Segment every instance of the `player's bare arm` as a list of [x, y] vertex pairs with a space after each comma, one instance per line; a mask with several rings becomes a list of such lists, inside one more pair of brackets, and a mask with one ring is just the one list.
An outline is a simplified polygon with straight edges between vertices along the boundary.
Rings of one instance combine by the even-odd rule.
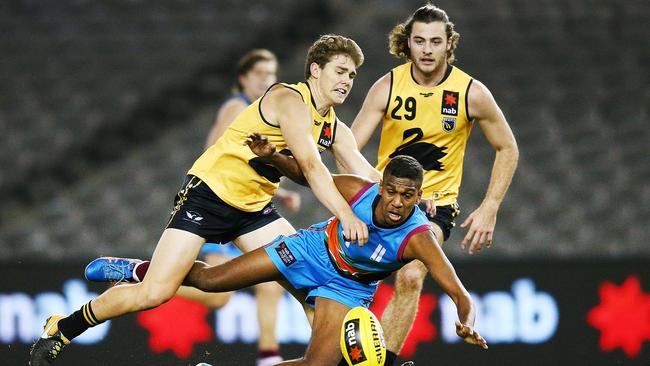
[[247, 104], [242, 100], [238, 98], [232, 98], [224, 104], [219, 110], [207, 138], [205, 148], [212, 146], [216, 142], [219, 137], [221, 137], [232, 122], [237, 116], [240, 113], [247, 107]]
[[[274, 144], [268, 142], [268, 138], [258, 133], [253, 133], [248, 136], [250, 139], [245, 142], [254, 153], [267, 161], [268, 163], [273, 165], [285, 175], [297, 183], [303, 183], [307, 186], [305, 178], [296, 161], [292, 157], [281, 154], [277, 152]], [[346, 201], [350, 201], [362, 188], [373, 181], [362, 176], [350, 174], [332, 174], [334, 182], [338, 190]]]
[[249, 138], [244, 143], [249, 146], [252, 152], [263, 159], [267, 163], [272, 165], [278, 169], [284, 175], [296, 183], [304, 186], [308, 186], [307, 181], [300, 167], [297, 162], [293, 157], [277, 152], [275, 145], [269, 142], [267, 137], [256, 132], [255, 132], [247, 136]]
[[404, 260], [408, 260], [417, 259], [423, 262], [432, 277], [456, 304], [459, 320], [456, 325], [457, 334], [469, 344], [476, 344], [487, 350], [487, 342], [473, 329], [475, 318], [475, 309], [473, 303], [469, 294], [457, 276], [453, 267], [443, 252], [434, 235], [431, 230], [427, 230], [412, 236], [408, 242], [403, 255]]
[[[381, 121], [387, 107], [390, 95], [391, 81], [391, 72], [377, 80], [370, 89], [367, 94], [361, 109], [355, 118], [352, 124], [351, 131], [359, 150], [361, 150], [368, 142]], [[421, 199], [425, 205], [427, 214], [432, 217], [435, 216], [436, 210], [435, 202], [430, 199]], [[343, 172], [352, 173], [352, 171], [346, 170], [342, 170]], [[343, 164], [339, 163], [341, 168]]]
[[360, 152], [357, 146], [357, 143], [349, 127], [340, 121], [337, 124], [337, 131], [336, 138], [332, 146], [332, 150], [336, 160], [342, 172], [354, 174], [369, 178], [374, 181], [381, 181], [381, 173], [370, 164]]
[[391, 74], [388, 73], [375, 82], [368, 92], [360, 110], [352, 123], [351, 130], [357, 143], [358, 148], [361, 149], [367, 144], [382, 119], [387, 107], [390, 92]]
[[519, 154], [516, 141], [503, 113], [497, 104], [487, 87], [475, 79], [468, 92], [468, 100], [469, 114], [477, 121], [488, 141], [495, 150], [496, 154], [487, 191], [484, 199], [480, 206], [461, 224], [462, 228], [469, 226], [469, 230], [460, 244], [464, 247], [469, 244], [469, 254], [480, 251], [483, 245], [491, 246], [492, 242], [497, 212], [513, 177]]
[[334, 183], [341, 194], [348, 202], [353, 198], [366, 186], [375, 182], [366, 178], [358, 175], [346, 174], [333, 174]]
[[261, 110], [268, 122], [279, 126], [290, 150], [291, 150], [307, 181], [317, 197], [332, 213], [340, 219], [347, 239], [363, 245], [367, 242], [368, 234], [367, 226], [355, 216], [350, 207], [335, 187], [331, 175], [321, 160], [316, 145], [311, 136], [310, 124], [311, 116], [310, 112], [300, 96], [292, 90], [278, 87], [268, 93], [261, 103]]

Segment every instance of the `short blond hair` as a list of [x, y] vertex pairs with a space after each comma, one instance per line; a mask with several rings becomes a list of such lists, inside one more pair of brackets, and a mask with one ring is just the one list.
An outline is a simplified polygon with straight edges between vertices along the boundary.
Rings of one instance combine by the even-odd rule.
[[313, 62], [317, 64], [323, 69], [327, 63], [331, 61], [332, 56], [343, 54], [348, 55], [354, 62], [357, 68], [363, 64], [364, 60], [364, 56], [362, 50], [354, 40], [343, 36], [331, 34], [323, 35], [309, 48], [305, 64], [305, 78], [308, 79], [311, 75], [310, 66]]
[[457, 47], [460, 36], [454, 29], [454, 24], [450, 21], [448, 16], [444, 10], [429, 3], [419, 8], [405, 21], [395, 26], [389, 35], [389, 52], [398, 58], [410, 60], [410, 49], [408, 45], [408, 40], [411, 35], [413, 23], [417, 22], [430, 23], [438, 21], [445, 23], [446, 34], [447, 38], [451, 40], [451, 46], [447, 53], [447, 63], [452, 64], [455, 60], [454, 52]]

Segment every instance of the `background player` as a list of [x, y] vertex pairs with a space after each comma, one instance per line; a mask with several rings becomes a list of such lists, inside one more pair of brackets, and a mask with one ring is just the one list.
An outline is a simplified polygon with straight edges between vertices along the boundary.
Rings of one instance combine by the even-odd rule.
[[[435, 216], [430, 217], [434, 232], [440, 244], [448, 239], [459, 211], [457, 203], [466, 144], [473, 124], [477, 122], [496, 153], [491, 176], [484, 200], [460, 226], [470, 228], [461, 243], [464, 248], [468, 244], [470, 254], [481, 250], [484, 245], [491, 246], [498, 210], [513, 176], [518, 158], [518, 150], [514, 136], [504, 116], [487, 87], [452, 65], [459, 36], [444, 10], [429, 4], [418, 9], [404, 22], [396, 26], [389, 35], [390, 54], [407, 61], [379, 79], [370, 89], [361, 109], [353, 123], [352, 130], [360, 148], [364, 147], [381, 121], [382, 125], [377, 168], [382, 170], [394, 155], [403, 154], [415, 157], [424, 166], [423, 198], [434, 198], [437, 208]], [[414, 261], [399, 271], [396, 277], [396, 290], [382, 317], [382, 325], [385, 331], [388, 350], [398, 354], [413, 322], [426, 269], [420, 262]]]

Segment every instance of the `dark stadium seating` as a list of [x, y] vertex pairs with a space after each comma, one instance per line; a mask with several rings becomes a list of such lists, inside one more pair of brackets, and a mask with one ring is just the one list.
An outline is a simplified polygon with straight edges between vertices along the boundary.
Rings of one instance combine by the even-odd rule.
[[[3, 128], [0, 185], [4, 193], [0, 221], [0, 259], [23, 259], [35, 255], [52, 259], [88, 258], [98, 255], [149, 256], [169, 213], [173, 196], [192, 160], [199, 154], [216, 109], [231, 84], [232, 63], [249, 48], [265, 46], [277, 52], [282, 62], [281, 77], [288, 81], [300, 80], [306, 48], [319, 33], [336, 32], [354, 37], [367, 55], [349, 101], [338, 110], [343, 120], [351, 123], [370, 84], [397, 63], [386, 51], [386, 33], [421, 2], [408, 1], [360, 2], [291, 1], [255, 2], [243, 9], [236, 1], [200, 1], [191, 3], [167, 0], [160, 2], [31, 1], [0, 7], [0, 124]], [[480, 256], [491, 258], [597, 258], [650, 256], [650, 248], [645, 242], [650, 236], [650, 180], [648, 116], [650, 109], [650, 72], [649, 29], [650, 7], [647, 1], [528, 1], [506, 0], [479, 2], [467, 0], [435, 2], [447, 10], [461, 35], [457, 65], [488, 86], [504, 111], [517, 137], [521, 153], [518, 171], [498, 218], [494, 247]], [[494, 153], [476, 125], [468, 149], [462, 187], [460, 223], [480, 202], [486, 189]], [[303, 189], [303, 212], [288, 219], [300, 227], [323, 218], [328, 214], [308, 191]], [[446, 249], [455, 260], [467, 259], [456, 247], [466, 230], [457, 228]], [[365, 151], [373, 162], [377, 140]]]

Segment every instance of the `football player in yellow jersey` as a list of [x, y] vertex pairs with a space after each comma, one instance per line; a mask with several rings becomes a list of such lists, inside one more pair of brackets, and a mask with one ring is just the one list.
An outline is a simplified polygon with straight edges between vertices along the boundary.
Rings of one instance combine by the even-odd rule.
[[169, 300], [178, 290], [206, 240], [217, 242], [233, 241], [242, 251], [249, 252], [270, 242], [279, 235], [295, 234], [295, 229], [277, 213], [270, 201], [280, 181], [274, 172], [258, 160], [248, 159], [249, 154], [254, 155], [244, 143], [249, 133], [260, 132], [271, 137], [275, 146], [286, 146], [300, 167], [307, 181], [317, 197], [339, 220], [345, 237], [349, 241], [364, 245], [368, 238], [368, 229], [365, 223], [357, 217], [337, 189], [328, 170], [320, 159], [319, 149], [331, 149], [338, 162], [349, 171], [374, 179], [380, 179], [379, 173], [363, 157], [356, 148], [356, 143], [350, 129], [342, 123], [338, 123], [332, 107], [344, 102], [352, 88], [356, 70], [363, 63], [363, 52], [352, 39], [336, 35], [323, 35], [308, 50], [305, 70], [306, 82], [294, 85], [279, 84], [271, 88], [263, 97], [246, 108], [234, 121], [223, 136], [196, 161], [176, 199], [172, 216], [157, 245], [145, 278], [141, 283], [112, 287], [68, 316], [55, 315], [48, 318], [42, 335], [32, 347], [30, 365], [50, 365], [71, 340], [91, 327], [118, 316], [155, 307]]
[[[205, 149], [212, 146], [223, 134], [237, 116], [254, 101], [261, 97], [269, 87], [277, 82], [277, 74], [278, 64], [277, 57], [268, 49], [253, 49], [240, 58], [237, 64], [236, 71], [237, 80], [231, 95], [221, 106], [217, 112], [213, 125], [206, 141]], [[279, 351], [279, 343], [276, 336], [276, 324], [278, 305], [284, 291], [281, 286], [274, 282], [267, 282], [255, 286], [255, 292], [257, 304], [257, 317], [259, 326], [258, 353], [256, 366], [270, 366], [282, 361]], [[230, 241], [226, 244], [218, 243], [207, 243], [201, 248], [200, 258], [210, 265], [217, 265], [222, 264], [243, 253]], [[187, 286], [181, 286], [177, 294], [189, 299], [199, 302], [213, 309], [221, 308], [227, 304], [233, 292], [217, 293], [206, 293]], [[298, 212], [300, 205], [300, 195], [296, 192], [279, 188], [275, 195], [276, 199], [291, 212]]]
[[[429, 217], [440, 244], [447, 239], [458, 211], [456, 199], [460, 185], [465, 146], [472, 125], [477, 122], [488, 141], [495, 150], [496, 154], [486, 195], [482, 203], [460, 226], [469, 228], [461, 244], [463, 248], [468, 245], [471, 254], [491, 245], [497, 212], [513, 176], [518, 158], [518, 148], [512, 132], [504, 116], [487, 87], [452, 65], [459, 36], [444, 10], [428, 4], [419, 8], [404, 22], [395, 27], [389, 37], [390, 53], [407, 61], [380, 78], [371, 88], [352, 126], [352, 130], [360, 148], [364, 147], [381, 121], [382, 130], [378, 156], [378, 170], [382, 168], [393, 155], [402, 154], [413, 156], [424, 166], [423, 198], [435, 199], [437, 206], [436, 215]], [[396, 277], [396, 291], [382, 317], [382, 322], [386, 335], [387, 349], [395, 353], [399, 352], [414, 320], [422, 284], [426, 271], [421, 263], [414, 261], [399, 271]]]

